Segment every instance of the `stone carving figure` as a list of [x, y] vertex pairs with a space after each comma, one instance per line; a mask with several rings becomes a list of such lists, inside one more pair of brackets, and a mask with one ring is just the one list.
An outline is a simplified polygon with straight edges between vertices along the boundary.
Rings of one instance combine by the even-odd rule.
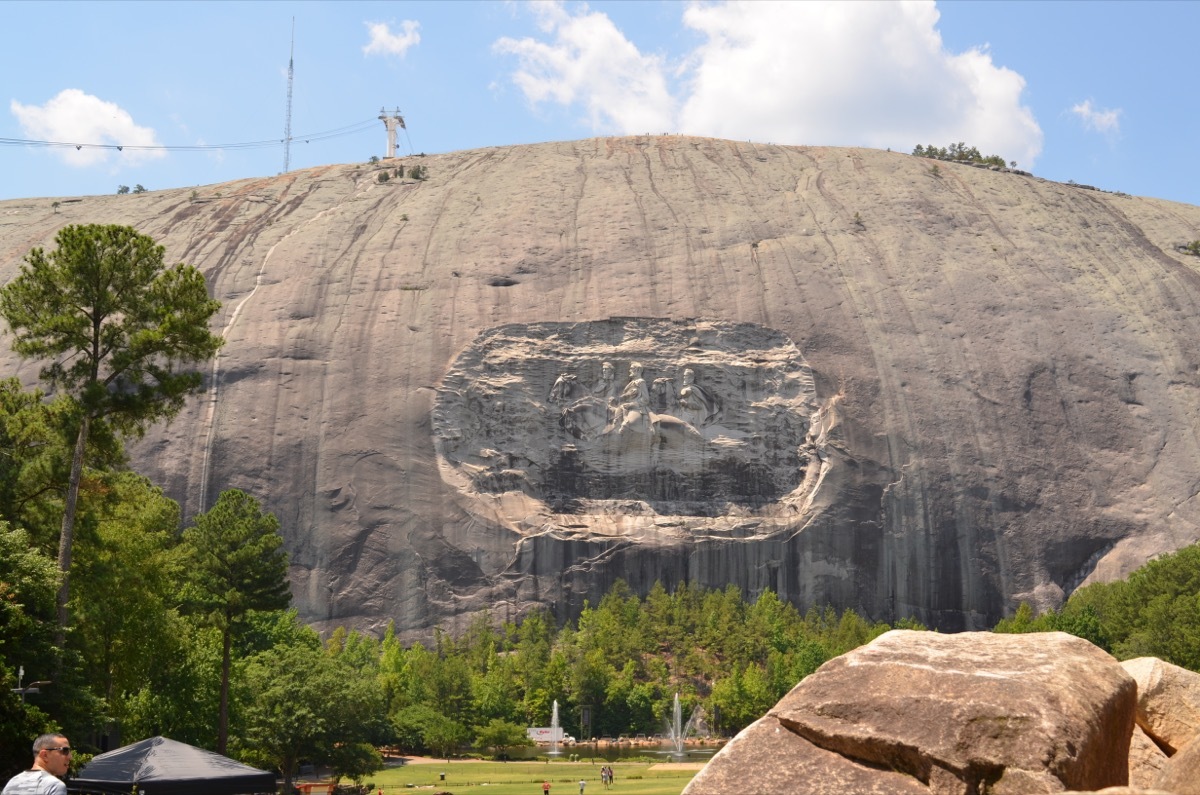
[[592, 394], [606, 401], [611, 401], [615, 396], [615, 372], [614, 367], [611, 362], [602, 362], [600, 379], [593, 386], [591, 390]]
[[563, 372], [555, 381], [550, 391], [548, 398], [548, 402], [552, 403], [565, 403], [571, 397], [575, 390], [577, 378], [575, 374], [571, 374]]
[[632, 431], [647, 433], [651, 431], [650, 400], [649, 390], [643, 375], [643, 366], [638, 362], [633, 362], [630, 366], [630, 380], [622, 391], [610, 431], [615, 431], [618, 435]]
[[701, 386], [695, 383], [695, 371], [690, 368], [685, 368], [682, 377], [682, 385], [677, 396], [681, 418], [696, 428], [700, 428], [710, 423], [721, 408], [717, 399]]
[[[610, 425], [616, 408], [616, 393], [615, 370], [611, 362], [602, 362], [600, 378], [590, 389], [590, 393], [567, 403], [560, 413], [559, 425], [574, 437], [580, 439], [589, 439], [606, 432]], [[572, 395], [577, 384], [571, 382]], [[551, 394], [551, 403], [555, 393], [552, 387]]]
[[668, 414], [675, 410], [677, 403], [677, 396], [673, 379], [666, 377], [654, 378], [650, 386], [650, 390], [652, 405], [652, 411], [656, 414]]

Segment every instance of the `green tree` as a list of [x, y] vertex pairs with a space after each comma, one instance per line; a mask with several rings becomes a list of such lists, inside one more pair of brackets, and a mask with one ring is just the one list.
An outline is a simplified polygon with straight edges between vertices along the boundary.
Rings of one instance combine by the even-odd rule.
[[384, 768], [383, 756], [372, 744], [361, 742], [344, 742], [334, 746], [330, 756], [330, 766], [336, 784], [342, 778], [348, 778], [361, 789], [363, 778]]
[[438, 711], [426, 704], [413, 704], [400, 709], [392, 718], [393, 728], [397, 744], [401, 750], [410, 753], [416, 753], [427, 750], [424, 738], [426, 727], [437, 721], [445, 718]]
[[1060, 611], [1051, 610], [1036, 616], [1029, 605], [1022, 603], [1013, 616], [1002, 620], [994, 628], [995, 632], [1028, 632], [1061, 631], [1086, 639], [1121, 659], [1151, 656], [1200, 672], [1200, 559], [1200, 544], [1195, 544], [1153, 560], [1136, 570], [1126, 580], [1093, 584], [1075, 591]]
[[1088, 586], [1074, 593], [1062, 612], [1073, 617], [1090, 607], [1098, 617], [1103, 639], [1111, 642], [1113, 654], [1121, 659], [1143, 656], [1154, 656], [1194, 671], [1200, 670], [1200, 544], [1194, 544], [1153, 560], [1131, 573], [1127, 580]]
[[760, 717], [778, 700], [772, 696], [769, 685], [763, 672], [757, 665], [752, 664], [741, 670], [735, 668], [730, 675], [717, 681], [712, 688], [711, 702], [720, 715], [722, 729], [726, 731], [738, 731]]
[[57, 601], [60, 634], [65, 634], [75, 513], [91, 424], [104, 421], [119, 433], [141, 435], [152, 423], [172, 417], [182, 408], [186, 396], [201, 386], [201, 373], [188, 368], [212, 357], [223, 341], [209, 331], [208, 323], [221, 304], [208, 296], [202, 273], [189, 265], [164, 265], [164, 249], [150, 238], [124, 226], [71, 225], [59, 230], [53, 252], [35, 248], [27, 255], [18, 277], [0, 290], [0, 312], [14, 333], [13, 349], [23, 357], [45, 361], [40, 377], [78, 402], [80, 417], [62, 518], [58, 558], [62, 578]]
[[256, 499], [234, 488], [222, 493], [212, 509], [195, 517], [192, 526], [183, 533], [183, 553], [190, 579], [186, 594], [190, 607], [208, 623], [222, 631], [221, 688], [218, 721], [217, 752], [224, 753], [227, 747], [229, 715], [229, 683], [232, 638], [249, 612], [284, 609], [291, 601], [286, 577], [288, 561], [276, 516], [263, 512]]
[[1021, 602], [1013, 616], [1004, 618], [993, 628], [993, 632], [1003, 634], [1024, 634], [1038, 632], [1055, 631], [1050, 616], [1044, 614], [1039, 616], [1035, 615], [1032, 606], [1025, 602]]
[[518, 702], [520, 695], [519, 683], [514, 664], [510, 656], [500, 657], [493, 648], [484, 662], [484, 672], [473, 675], [471, 686], [474, 713], [484, 720], [496, 719], [515, 720], [519, 718]]
[[530, 746], [534, 745], [523, 727], [515, 723], [500, 719], [493, 719], [486, 725], [475, 729], [476, 738], [475, 743], [476, 747], [482, 749], [491, 748], [498, 758], [508, 759], [507, 752], [513, 748]]
[[[455, 720], [465, 723], [471, 722], [473, 717], [470, 713], [473, 705], [473, 695], [471, 689], [471, 678], [465, 658], [455, 650], [451, 649], [437, 654], [429, 684], [432, 703], [442, 712]], [[439, 639], [439, 645], [445, 646], [449, 645], [446, 638], [442, 635]]]
[[54, 596], [58, 585], [58, 575], [53, 559], [36, 550], [26, 532], [0, 521], [0, 778], [10, 776], [29, 765], [29, 738], [47, 730], [49, 725], [47, 718], [33, 703], [12, 692], [17, 685], [17, 670], [23, 666], [25, 675], [21, 685], [28, 686], [31, 682], [51, 678], [53, 659]]
[[163, 617], [164, 625], [163, 636], [154, 639], [155, 659], [169, 658], [169, 664], [156, 666], [147, 671], [138, 688], [126, 695], [119, 706], [123, 739], [130, 741], [161, 735], [194, 745], [208, 747], [213, 741], [212, 727], [217, 724], [220, 686], [219, 675], [221, 665], [222, 637], [220, 630], [190, 621], [172, 611]]
[[319, 640], [313, 632], [309, 643], [279, 647], [257, 654], [246, 662], [242, 680], [248, 699], [243, 716], [244, 730], [239, 742], [238, 755], [246, 761], [276, 767], [284, 776], [283, 792], [291, 792], [291, 782], [303, 757], [323, 762], [330, 758], [333, 744], [331, 732], [335, 702], [340, 694], [337, 665], [320, 649]]
[[[65, 468], [56, 467], [65, 456], [59, 433], [61, 412], [56, 412], [43, 402], [43, 394], [39, 391], [25, 391], [17, 378], [0, 380], [0, 518], [33, 530], [38, 527], [45, 502], [57, 496], [60, 474], [65, 481]], [[50, 507], [51, 512], [59, 506]]]
[[469, 740], [469, 733], [465, 726], [445, 716], [440, 715], [425, 725], [422, 735], [423, 742], [428, 749], [438, 756], [445, 757], [448, 762], [451, 755]]
[[77, 622], [71, 643], [81, 651], [86, 678], [106, 701], [112, 718], [122, 719], [127, 698], [138, 691], [156, 669], [173, 667], [177, 651], [173, 636], [178, 630], [173, 604], [178, 584], [174, 559], [180, 514], [178, 505], [147, 480], [129, 471], [107, 478], [105, 498], [92, 508], [94, 519], [88, 532], [79, 533], [71, 611]]

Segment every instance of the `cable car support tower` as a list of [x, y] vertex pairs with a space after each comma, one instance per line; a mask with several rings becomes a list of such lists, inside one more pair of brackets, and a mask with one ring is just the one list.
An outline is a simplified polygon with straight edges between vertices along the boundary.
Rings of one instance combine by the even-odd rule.
[[381, 108], [380, 114], [378, 117], [385, 125], [387, 132], [387, 143], [386, 158], [390, 159], [395, 157], [397, 133], [397, 127], [406, 130], [405, 122], [398, 107], [390, 117], [385, 108]]

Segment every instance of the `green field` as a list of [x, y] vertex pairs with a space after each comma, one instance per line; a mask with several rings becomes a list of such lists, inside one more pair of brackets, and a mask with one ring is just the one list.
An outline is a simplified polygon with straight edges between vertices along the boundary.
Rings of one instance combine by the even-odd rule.
[[415, 764], [389, 768], [370, 777], [377, 792], [381, 787], [385, 795], [399, 795], [405, 791], [420, 792], [417, 788], [460, 795], [542, 795], [542, 781], [548, 780], [551, 784], [551, 795], [578, 795], [580, 778], [586, 781], [585, 795], [597, 795], [608, 792], [621, 795], [678, 795], [696, 774], [697, 770], [644, 762], [621, 762], [609, 763], [614, 770], [615, 784], [606, 791], [599, 780], [600, 763], [559, 761], [548, 762], [535, 761], [506, 763], [457, 761], [446, 764]]

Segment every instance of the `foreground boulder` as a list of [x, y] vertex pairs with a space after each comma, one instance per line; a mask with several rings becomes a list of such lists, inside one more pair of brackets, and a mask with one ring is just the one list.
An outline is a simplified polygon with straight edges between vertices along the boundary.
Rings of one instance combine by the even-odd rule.
[[685, 795], [704, 795], [737, 791], [761, 793], [890, 792], [964, 793], [1048, 793], [1069, 790], [1089, 791], [1128, 784], [1128, 758], [1137, 697], [1135, 681], [1107, 654], [1086, 641], [1061, 633], [1018, 635], [967, 633], [954, 635], [896, 630], [828, 663], [798, 685], [766, 715], [723, 748], [685, 790]]
[[[1169, 756], [1193, 742], [1200, 734], [1200, 674], [1155, 658], [1138, 658], [1122, 662], [1122, 667], [1137, 681], [1138, 695], [1136, 717], [1137, 725]], [[1200, 770], [1196, 776], [1200, 780]]]
[[1200, 737], [1181, 749], [1167, 760], [1164, 771], [1156, 786], [1160, 789], [1171, 792], [1175, 795], [1200, 795]]
[[769, 715], [760, 719], [737, 735], [696, 777], [685, 790], [686, 795], [726, 793], [802, 793], [808, 795], [844, 795], [849, 792], [864, 795], [927, 795], [929, 789], [909, 775], [860, 763], [819, 747], [783, 726], [776, 717]]
[[1129, 782], [1131, 786], [1147, 788], [1156, 786], [1163, 775], [1168, 759], [1166, 754], [1144, 731], [1140, 725], [1135, 725], [1131, 742], [1129, 757]]

